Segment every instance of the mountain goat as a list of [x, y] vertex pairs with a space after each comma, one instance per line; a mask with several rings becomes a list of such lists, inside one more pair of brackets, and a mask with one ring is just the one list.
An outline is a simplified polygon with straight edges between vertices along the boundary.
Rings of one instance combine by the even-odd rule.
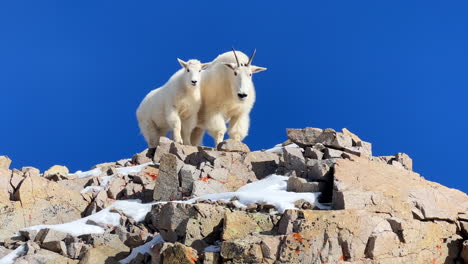
[[149, 147], [154, 149], [159, 143], [159, 138], [166, 135], [169, 130], [173, 131], [173, 140], [178, 143], [191, 144], [190, 139], [191, 132], [197, 123], [197, 114], [201, 105], [200, 88], [201, 71], [207, 67], [209, 63], [202, 64], [199, 60], [191, 60], [185, 62], [179, 59], [178, 60], [182, 68], [174, 74], [163, 86], [152, 91], [145, 97], [139, 106], [136, 113], [140, 129]]
[[250, 120], [249, 115], [255, 101], [255, 92], [254, 85], [252, 81], [252, 74], [266, 70], [265, 68], [252, 65], [252, 61], [256, 53], [255, 49], [250, 57], [241, 52], [237, 52], [233, 50], [222, 54], [217, 57], [203, 73], [201, 87], [201, 94], [202, 102], [198, 117], [197, 127], [193, 130], [191, 137], [191, 143], [195, 145], [200, 145], [205, 129], [214, 138], [216, 146], [223, 140], [227, 129], [226, 122], [229, 122], [229, 128], [228, 133], [231, 139], [240, 141], [247, 137]]

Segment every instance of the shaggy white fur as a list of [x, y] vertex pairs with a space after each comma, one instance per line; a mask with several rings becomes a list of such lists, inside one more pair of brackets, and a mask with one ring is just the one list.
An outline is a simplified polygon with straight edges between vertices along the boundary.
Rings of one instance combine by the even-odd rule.
[[176, 143], [191, 144], [190, 135], [197, 123], [197, 114], [201, 104], [200, 87], [201, 71], [207, 67], [209, 63], [202, 64], [197, 60], [190, 60], [187, 62], [177, 59], [183, 68], [174, 74], [163, 86], [152, 91], [145, 97], [139, 106], [136, 113], [140, 129], [149, 147], [154, 149], [159, 143], [159, 138], [166, 135], [168, 131], [173, 131], [173, 138]]

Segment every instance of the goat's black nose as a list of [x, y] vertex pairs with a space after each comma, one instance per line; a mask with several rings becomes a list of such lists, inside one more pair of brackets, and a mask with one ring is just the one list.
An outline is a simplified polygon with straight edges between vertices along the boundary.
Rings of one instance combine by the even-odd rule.
[[243, 98], [247, 97], [247, 94], [238, 93], [238, 97], [241, 99], [245, 99]]
[[196, 85], [197, 84], [197, 80], [193, 80], [191, 81], [193, 85]]

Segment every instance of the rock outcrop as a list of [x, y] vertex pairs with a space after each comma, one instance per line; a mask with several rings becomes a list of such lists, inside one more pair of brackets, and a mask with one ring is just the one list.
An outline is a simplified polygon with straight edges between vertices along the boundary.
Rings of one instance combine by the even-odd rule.
[[[372, 145], [345, 129], [340, 132], [330, 129], [306, 128], [287, 130], [288, 141], [270, 150], [252, 151], [244, 144], [228, 139], [215, 148], [184, 146], [162, 137], [158, 149], [149, 149], [135, 155], [130, 159], [96, 165], [93, 170], [71, 174], [65, 166], [54, 166], [42, 174], [35, 168], [10, 169], [11, 159], [0, 155], [0, 258], [17, 250], [16, 263], [147, 263], [357, 263], [468, 263], [468, 197], [465, 193], [428, 181], [412, 170], [412, 159], [406, 154], [400, 153], [390, 156], [372, 156]], [[294, 200], [294, 209], [281, 210], [257, 196], [251, 200], [237, 197], [243, 193], [233, 193], [246, 184], [269, 179], [271, 174], [284, 175], [284, 191], [321, 196], [314, 203], [312, 198]], [[128, 212], [108, 208], [116, 200], [138, 199], [154, 203], [147, 207], [147, 216], [133, 219]], [[52, 225], [69, 222], [107, 210], [112, 214], [106, 225], [96, 217], [82, 220], [89, 230], [77, 234], [67, 229], [57, 229]]]

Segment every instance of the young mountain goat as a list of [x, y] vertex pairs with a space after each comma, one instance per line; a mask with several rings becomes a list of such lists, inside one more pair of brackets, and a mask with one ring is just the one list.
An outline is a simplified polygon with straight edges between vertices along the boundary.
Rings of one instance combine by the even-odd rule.
[[229, 128], [228, 133], [230, 137], [235, 140], [241, 141], [247, 136], [250, 122], [249, 114], [255, 101], [255, 91], [251, 74], [266, 70], [266, 68], [255, 66], [251, 64], [256, 52], [255, 49], [250, 58], [242, 52], [237, 52], [234, 50], [219, 55], [203, 73], [201, 87], [201, 94], [202, 104], [198, 116], [197, 126], [193, 131], [191, 137], [191, 143], [195, 145], [200, 145], [205, 129], [214, 138], [216, 146], [223, 140], [227, 129], [226, 122], [229, 122]]
[[209, 63], [202, 64], [197, 60], [190, 60], [187, 62], [177, 59], [183, 68], [178, 71], [161, 87], [150, 92], [143, 100], [139, 106], [136, 113], [140, 129], [149, 147], [154, 149], [159, 143], [159, 138], [166, 135], [169, 130], [173, 131], [173, 140], [178, 143], [191, 144], [190, 139], [191, 132], [197, 123], [197, 114], [199, 110], [201, 102], [200, 93], [200, 85], [201, 71], [207, 67]]

